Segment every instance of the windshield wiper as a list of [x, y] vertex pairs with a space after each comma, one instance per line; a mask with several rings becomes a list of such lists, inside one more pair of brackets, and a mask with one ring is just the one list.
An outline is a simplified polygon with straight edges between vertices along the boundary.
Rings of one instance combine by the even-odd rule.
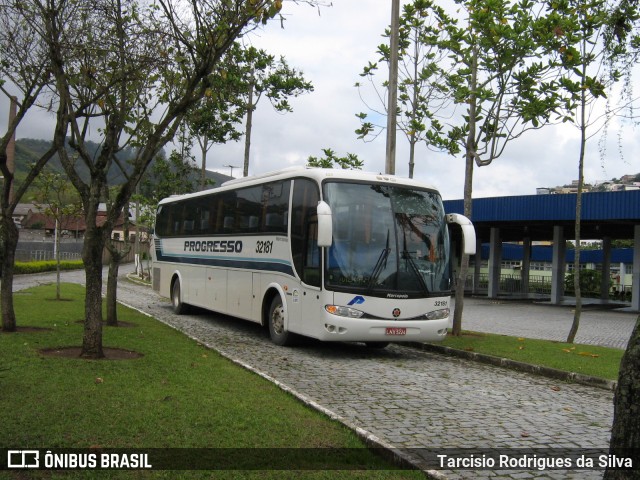
[[374, 268], [370, 275], [370, 278], [367, 287], [367, 292], [370, 292], [381, 273], [384, 267], [386, 269], [387, 260], [391, 250], [389, 246], [389, 229], [387, 232], [386, 246], [381, 252]]
[[421, 286], [425, 293], [429, 294], [429, 289], [415, 261], [411, 256], [407, 249], [406, 237], [406, 233], [403, 231], [403, 249], [401, 258], [408, 261], [409, 265], [410, 265], [412, 270], [417, 277]]

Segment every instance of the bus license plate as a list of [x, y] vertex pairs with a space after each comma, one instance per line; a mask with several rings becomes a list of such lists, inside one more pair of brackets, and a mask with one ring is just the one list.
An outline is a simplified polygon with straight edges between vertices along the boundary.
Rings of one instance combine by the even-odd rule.
[[387, 327], [386, 330], [386, 335], [406, 335], [406, 328], [404, 327]]

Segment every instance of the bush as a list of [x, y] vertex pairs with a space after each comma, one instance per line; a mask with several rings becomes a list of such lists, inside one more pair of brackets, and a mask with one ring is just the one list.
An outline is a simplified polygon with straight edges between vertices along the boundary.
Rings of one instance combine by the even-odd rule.
[[[20, 262], [15, 262], [14, 270], [14, 274], [29, 274], [56, 271], [56, 260], [50, 260], [48, 261]], [[72, 270], [85, 268], [82, 260], [68, 261], [60, 261], [60, 270]]]
[[[602, 275], [599, 271], [587, 269], [580, 270], [580, 282], [581, 296], [585, 298], [600, 298], [601, 281]], [[575, 295], [574, 279], [575, 275], [574, 273], [566, 274], [565, 281], [565, 295]]]

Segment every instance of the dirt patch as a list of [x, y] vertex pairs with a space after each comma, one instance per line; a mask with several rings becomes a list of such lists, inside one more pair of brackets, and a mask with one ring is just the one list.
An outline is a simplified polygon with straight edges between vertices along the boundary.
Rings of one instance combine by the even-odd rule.
[[[114, 327], [132, 328], [138, 326], [135, 324], [130, 322], [122, 321], [118, 321], [117, 325]], [[104, 322], [103, 320], [102, 325], [104, 327], [111, 327], [111, 325], [108, 325], [105, 320]], [[84, 320], [80, 319], [81, 320], [76, 320], [75, 323], [80, 324], [84, 324]]]
[[52, 328], [42, 327], [21, 326], [17, 326], [16, 331], [12, 332], [5, 332], [4, 330], [0, 329], [0, 333], [4, 333], [8, 334], [15, 333], [24, 333], [45, 332], [54, 330]]
[[463, 337], [472, 337], [479, 338], [486, 337], [486, 334], [481, 332], [472, 332], [466, 331], [468, 332], [462, 332], [460, 336]]
[[[46, 357], [65, 358], [91, 360], [80, 357], [81, 351], [81, 347], [58, 347], [56, 348], [43, 349], [39, 352]], [[102, 360], [128, 360], [140, 358], [144, 356], [143, 354], [133, 351], [123, 349], [104, 347], [103, 352], [105, 356]]]

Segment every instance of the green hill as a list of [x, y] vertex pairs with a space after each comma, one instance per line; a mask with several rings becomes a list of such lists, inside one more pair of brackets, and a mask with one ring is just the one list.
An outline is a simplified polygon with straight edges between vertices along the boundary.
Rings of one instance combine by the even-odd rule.
[[[16, 157], [15, 161], [16, 169], [16, 176], [18, 180], [23, 179], [28, 171], [29, 164], [33, 163], [45, 153], [51, 147], [51, 142], [43, 140], [33, 139], [20, 139], [16, 141]], [[125, 178], [118, 166], [114, 164], [109, 170], [107, 179], [110, 185], [116, 185], [123, 182]], [[133, 152], [131, 148], [127, 148], [117, 156], [125, 169], [130, 166], [128, 160], [133, 157]], [[47, 168], [57, 172], [64, 173], [61, 163], [57, 154], [48, 162]], [[78, 169], [83, 180], [86, 181], [89, 179], [89, 171], [82, 161], [78, 160]], [[87, 142], [87, 149], [90, 155], [96, 156], [100, 147], [96, 142]], [[69, 155], [73, 156], [73, 151], [68, 147], [67, 148]]]
[[[29, 170], [29, 165], [34, 163], [52, 146], [50, 141], [35, 139], [24, 138], [16, 141], [15, 167], [16, 177], [16, 182], [19, 184], [26, 176]], [[125, 178], [119, 167], [113, 163], [107, 175], [107, 180], [110, 186], [115, 186], [124, 182]], [[121, 164], [129, 174], [132, 169], [129, 160], [133, 157], [134, 153], [132, 148], [126, 148], [118, 156]], [[66, 175], [58, 157], [57, 153], [49, 162], [45, 168], [64, 175]], [[208, 179], [212, 180], [216, 186], [232, 178], [215, 172], [207, 171], [206, 174]], [[78, 159], [77, 167], [81, 177], [85, 182], [90, 178], [88, 168]], [[87, 148], [91, 155], [97, 155], [100, 145], [94, 142], [87, 142]], [[27, 202], [33, 200], [33, 195], [29, 190], [21, 202]], [[70, 155], [74, 153], [67, 147]]]

